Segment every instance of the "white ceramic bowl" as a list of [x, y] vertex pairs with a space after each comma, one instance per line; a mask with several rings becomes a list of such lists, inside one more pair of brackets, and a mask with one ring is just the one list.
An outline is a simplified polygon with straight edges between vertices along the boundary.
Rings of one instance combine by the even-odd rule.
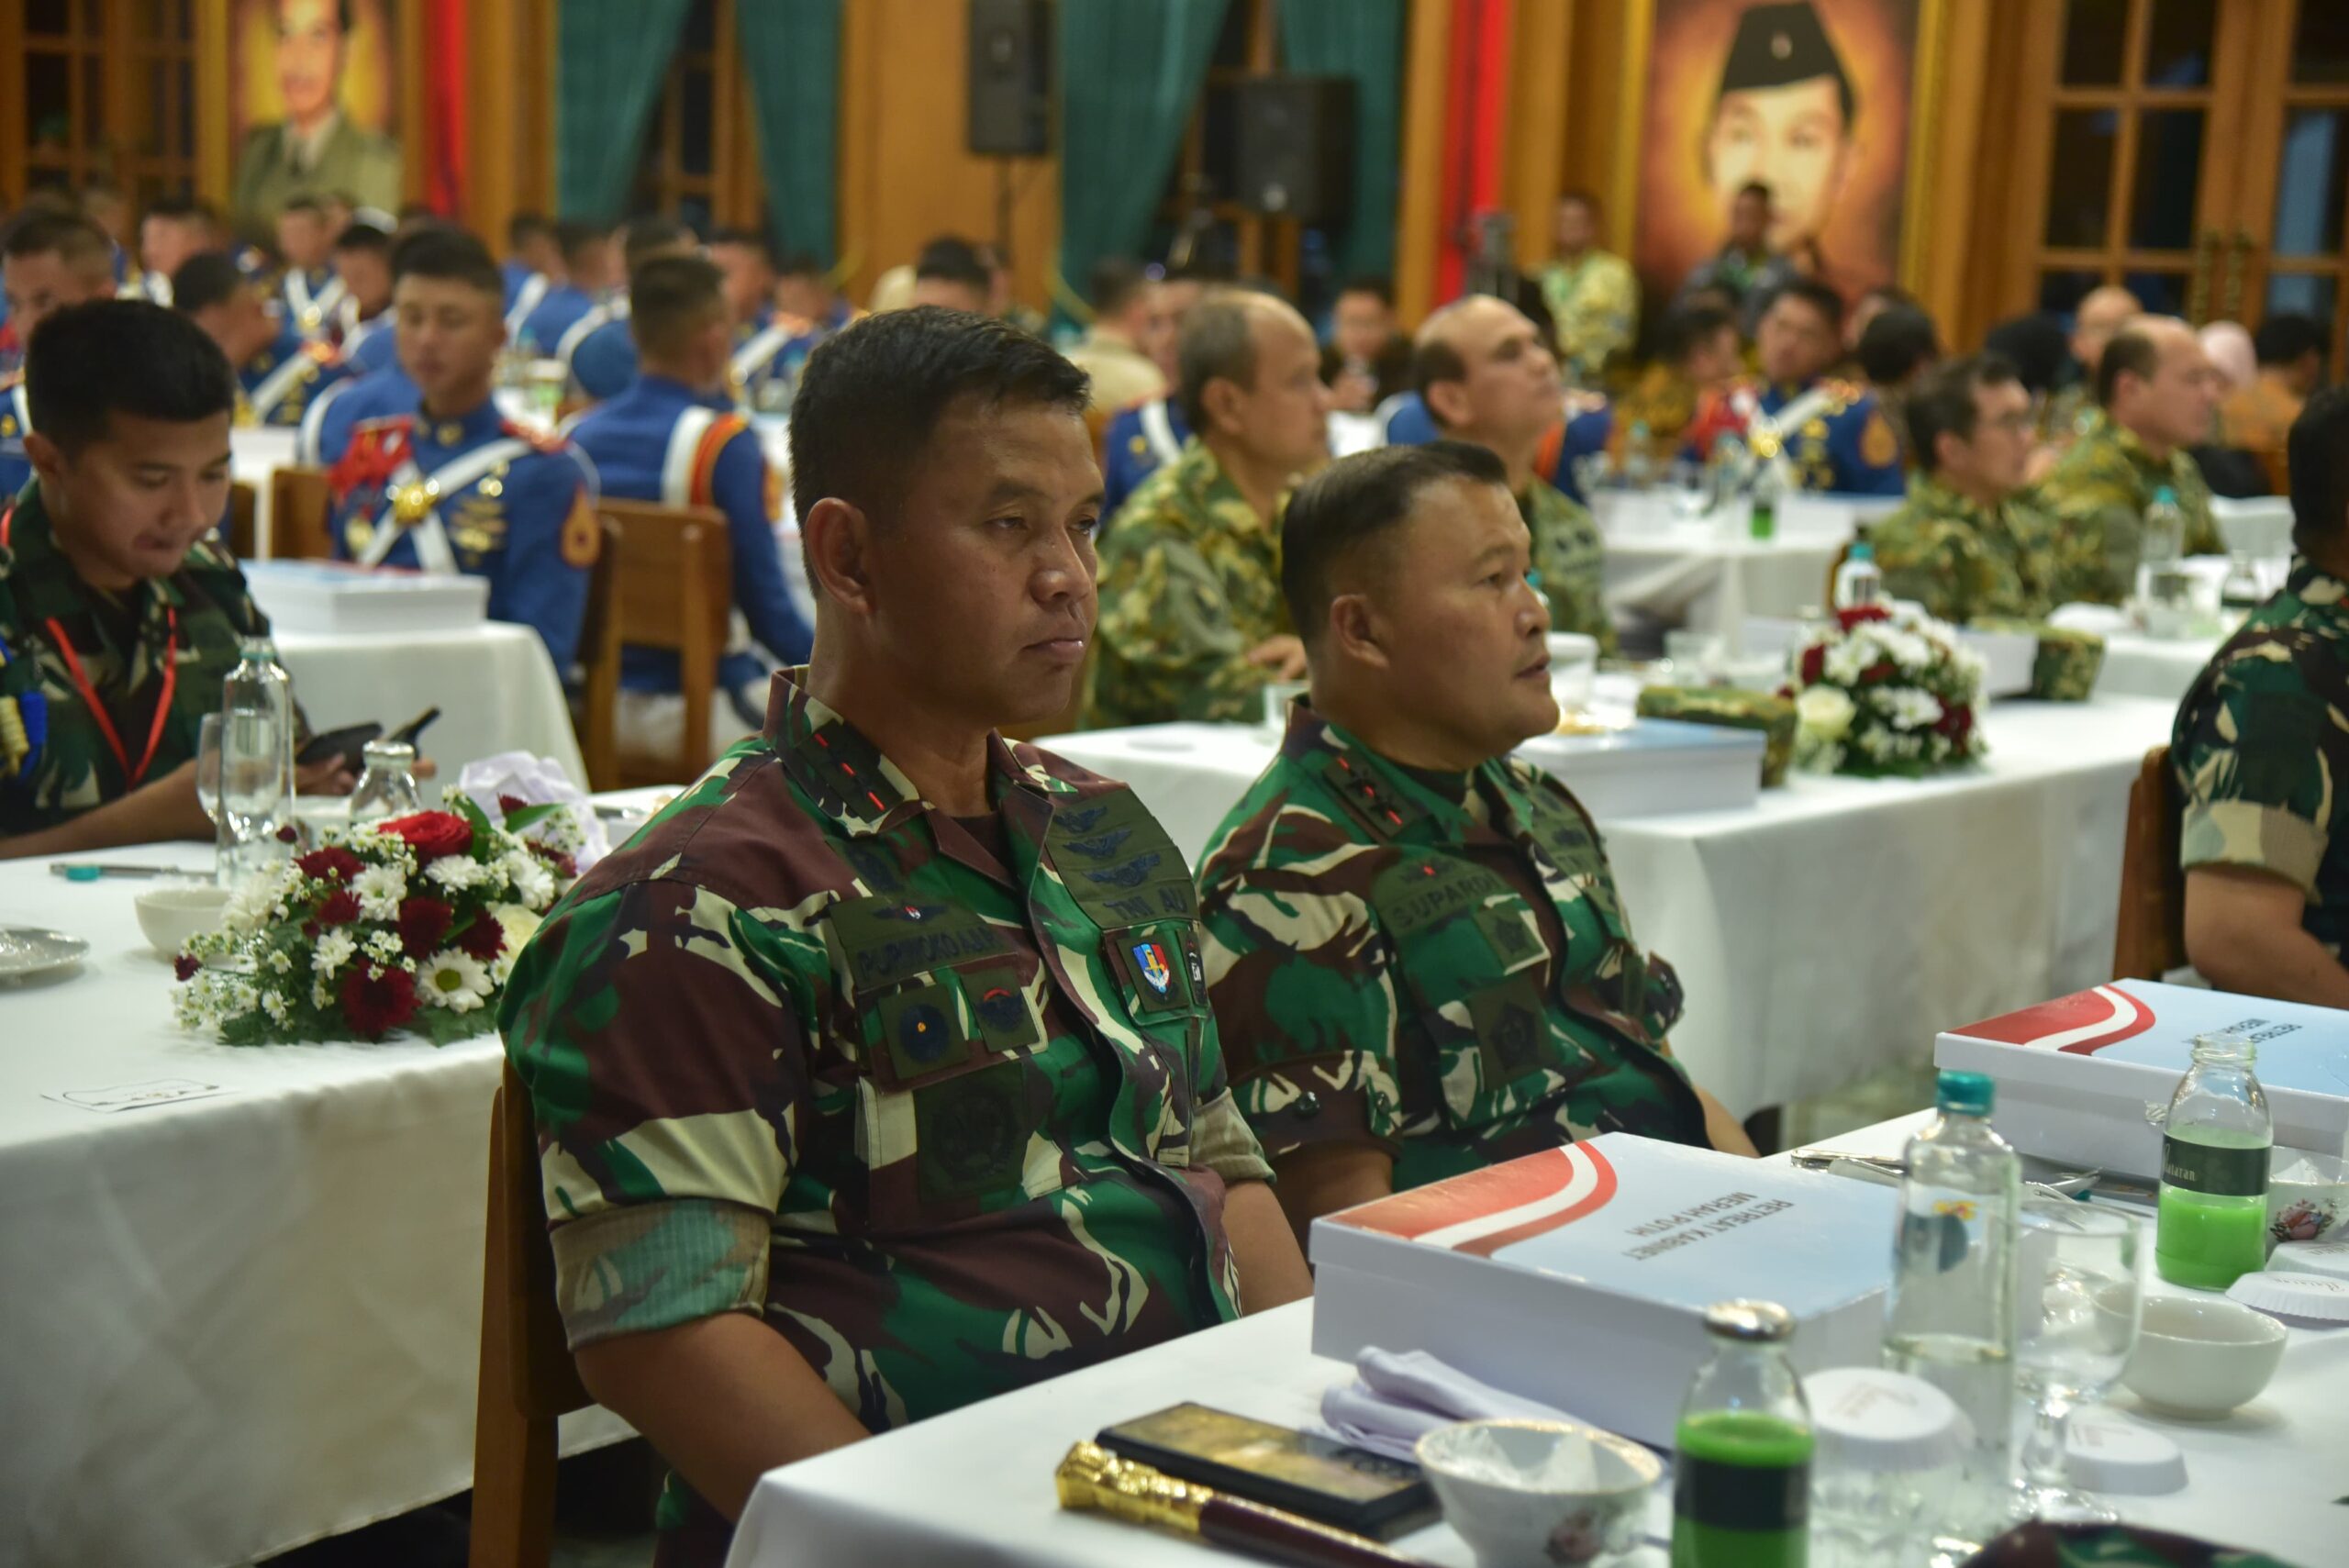
[[2288, 1335], [2284, 1326], [2268, 1317], [2223, 1298], [2150, 1296], [2143, 1300], [2139, 1338], [2121, 1375], [2121, 1382], [2158, 1412], [2197, 1419], [2220, 1418], [2256, 1396], [2266, 1386], [2280, 1361]]
[[226, 889], [200, 884], [162, 884], [138, 894], [134, 903], [139, 925], [156, 954], [168, 960], [176, 956], [191, 938], [215, 929], [219, 923], [229, 895]]
[[[1663, 1475], [1663, 1464], [1652, 1452], [1622, 1438], [1578, 1424], [1525, 1420], [1482, 1420], [1457, 1423], [1426, 1434], [1416, 1443], [1416, 1456], [1440, 1501], [1445, 1519], [1472, 1549], [1481, 1568], [1543, 1568], [1588, 1562], [1631, 1549], [1639, 1540], [1649, 1492]], [[1588, 1440], [1597, 1485], [1585, 1490], [1542, 1486], [1539, 1473], [1562, 1440], [1571, 1435]], [[1500, 1480], [1492, 1466], [1475, 1464], [1473, 1455], [1495, 1444], [1517, 1478]]]
[[2270, 1242], [2332, 1240], [2342, 1237], [2343, 1218], [2349, 1218], [2349, 1160], [2279, 1147], [2272, 1151], [2267, 1206]]

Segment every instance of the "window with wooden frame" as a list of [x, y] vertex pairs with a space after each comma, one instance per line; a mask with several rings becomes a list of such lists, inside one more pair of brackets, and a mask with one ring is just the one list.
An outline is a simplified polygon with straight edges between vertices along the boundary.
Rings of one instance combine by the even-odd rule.
[[629, 213], [657, 212], [677, 218], [705, 236], [716, 228], [759, 228], [764, 199], [757, 164], [748, 85], [735, 42], [736, 0], [695, 0], [649, 126], [631, 195]]
[[22, 16], [22, 92], [7, 111], [18, 117], [26, 188], [77, 187], [96, 172], [109, 172], [106, 133], [105, 50], [106, 6], [99, 0], [28, 0]]
[[197, 183], [195, 0], [108, 0], [109, 7], [128, 12], [129, 28], [121, 33], [120, 58], [108, 81], [109, 120], [117, 133], [113, 172], [134, 212], [140, 212], [159, 197], [192, 191]]
[[136, 211], [161, 195], [191, 191], [198, 183], [197, 30], [202, 0], [0, 0], [0, 70], [18, 72], [13, 80], [0, 75], [0, 191], [13, 195], [45, 188], [78, 190], [96, 178], [114, 180]]

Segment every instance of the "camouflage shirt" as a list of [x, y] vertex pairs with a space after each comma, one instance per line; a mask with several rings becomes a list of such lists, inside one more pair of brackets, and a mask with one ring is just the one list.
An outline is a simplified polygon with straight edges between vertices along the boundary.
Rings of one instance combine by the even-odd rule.
[[1564, 367], [1578, 385], [1594, 385], [1609, 356], [1630, 346], [1637, 331], [1639, 299], [1637, 284], [1629, 263], [1622, 257], [1593, 249], [1579, 262], [1552, 261], [1538, 274], [1543, 299], [1554, 323], [1557, 350]]
[[2284, 588], [2257, 609], [2202, 671], [2180, 706], [2172, 740], [2172, 762], [2183, 793], [2182, 865], [2227, 864], [2271, 872], [2305, 894], [2304, 929], [2338, 955], [2349, 932], [2349, 799], [2341, 789], [2349, 771], [2349, 584], [2298, 561]]
[[2077, 439], [2039, 487], [2034, 502], [2054, 518], [2057, 562], [2055, 602], [2124, 603], [2133, 593], [2142, 544], [2143, 517], [2163, 484], [2171, 487], [2185, 518], [2184, 552], [2189, 556], [2225, 552], [2212, 519], [2210, 490], [2191, 455], [2180, 449], [2163, 461], [2153, 458], [2135, 436], [2099, 408], [2085, 417]]
[[1101, 540], [1099, 574], [1099, 614], [1085, 723], [1097, 728], [1176, 720], [1251, 721], [1258, 717], [1268, 670], [1246, 662], [1246, 653], [1270, 638], [1293, 631], [1280, 591], [1279, 521], [1260, 518], [1204, 443], [1193, 438], [1177, 459], [1152, 474], [1123, 505]]
[[1993, 510], [1919, 472], [1912, 474], [1906, 503], [1870, 528], [1867, 536], [1888, 594], [1917, 602], [1937, 618], [1965, 625], [1982, 615], [2041, 619], [2055, 606], [2049, 592], [2055, 572], [2052, 523], [2021, 495], [2009, 496]]
[[1275, 1159], [1321, 1143], [1371, 1145], [1393, 1155], [1397, 1191], [1610, 1129], [1702, 1144], [1703, 1110], [1664, 1043], [1682, 1005], [1672, 969], [1637, 949], [1591, 819], [1556, 781], [1514, 759], [1491, 760], [1466, 775], [1431, 775], [1389, 762], [1299, 702], [1279, 755], [1223, 821], [1201, 868], [1208, 984], [1230, 1045], [1240, 1104]]
[[1603, 599], [1604, 541], [1592, 513], [1538, 475], [1517, 504], [1531, 535], [1531, 561], [1551, 611], [1553, 629], [1590, 635], [1598, 641], [1603, 655], [1617, 652], [1617, 638]]
[[[235, 562], [210, 539], [197, 542], [173, 576], [141, 582], [124, 593], [105, 593], [87, 586], [59, 547], [36, 480], [20, 493], [0, 535], [0, 698], [11, 700], [46, 740], [30, 757], [14, 765], [6, 736], [0, 736], [0, 837], [32, 832], [58, 825], [165, 775], [195, 757], [202, 717], [219, 710], [224, 679], [238, 664], [239, 637], [269, 631]], [[165, 653], [174, 648], [167, 706]], [[98, 701], [95, 711], [83, 695], [84, 683]]]
[[[967, 823], [941, 814], [854, 728], [785, 674], [774, 679], [764, 732], [742, 741], [563, 899], [519, 958], [499, 1015], [508, 1051], [534, 1100], [562, 1308], [573, 1345], [734, 1311], [763, 1317], [871, 1430], [889, 1429], [1232, 1318], [1241, 1288], [1220, 1218], [1227, 1184], [1270, 1175], [1229, 1090], [1203, 979], [1194, 891], [1184, 861], [1131, 791], [1029, 747], [990, 740], [992, 817]], [[717, 1562], [726, 1537], [718, 1515], [674, 1481], [662, 1522], [681, 1533], [664, 1561]]]

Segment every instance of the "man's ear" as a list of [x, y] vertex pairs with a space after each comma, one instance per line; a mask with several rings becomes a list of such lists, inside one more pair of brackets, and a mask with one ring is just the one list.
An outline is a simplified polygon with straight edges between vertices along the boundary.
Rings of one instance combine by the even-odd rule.
[[834, 497], [818, 501], [800, 524], [807, 569], [819, 593], [855, 615], [871, 616], [876, 609], [869, 572], [872, 521], [858, 506]]
[[28, 429], [23, 436], [25, 454], [37, 475], [51, 483], [62, 483], [67, 460], [61, 448], [52, 439], [38, 431]]
[[1391, 665], [1389, 652], [1382, 640], [1383, 633], [1367, 594], [1353, 593], [1333, 596], [1322, 644], [1330, 652], [1341, 658], [1382, 671]]
[[1246, 394], [1236, 383], [1222, 377], [1215, 377], [1208, 380], [1202, 391], [1201, 401], [1208, 429], [1218, 431], [1236, 430], [1241, 426], [1241, 406]]
[[1467, 425], [1471, 409], [1464, 381], [1446, 380], [1430, 383], [1423, 395], [1431, 413], [1442, 427], [1455, 428]]

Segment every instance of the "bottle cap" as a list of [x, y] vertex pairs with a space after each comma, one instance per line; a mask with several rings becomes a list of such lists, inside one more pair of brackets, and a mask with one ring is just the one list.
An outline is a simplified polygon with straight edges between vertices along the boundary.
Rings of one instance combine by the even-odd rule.
[[1849, 554], [1847, 559], [1854, 562], [1873, 562], [1872, 546], [1865, 539], [1857, 539], [1851, 545]]
[[2241, 1275], [2225, 1293], [2228, 1298], [2274, 1318], [2327, 1324], [2349, 1322], [2349, 1279], [2312, 1273], [2271, 1271]]
[[1924, 1471], [1956, 1462], [1963, 1455], [1968, 1433], [1955, 1404], [1940, 1389], [1920, 1378], [1877, 1367], [1856, 1366], [1825, 1370], [1801, 1379], [1821, 1463], [1876, 1473]]
[[2076, 1414], [2066, 1425], [2066, 1466], [2074, 1485], [2093, 1493], [2152, 1496], [2182, 1490], [2188, 1480], [2187, 1466], [2179, 1446], [2165, 1435], [2107, 1409]]
[[2277, 1245], [2268, 1258], [2268, 1270], [2278, 1273], [2311, 1274], [2349, 1281], [2349, 1241], [2319, 1241], [2315, 1242], [2288, 1242]]
[[1709, 1333], [1718, 1338], [1750, 1342], [1781, 1343], [1790, 1339], [1794, 1331], [1794, 1320], [1787, 1309], [1776, 1303], [1749, 1299], [1735, 1299], [1714, 1304], [1706, 1310], [1705, 1324]]
[[368, 740], [362, 748], [362, 759], [370, 766], [380, 762], [411, 768], [416, 760], [416, 749], [411, 743], [385, 739]]
[[1991, 1112], [1994, 1095], [1994, 1082], [1985, 1073], [1943, 1070], [1939, 1075], [1937, 1089], [1937, 1107], [1941, 1112], [1987, 1117]]
[[2166, 484], [2157, 487], [2154, 497], [2154, 504], [2159, 505], [2165, 504], [2176, 505], [2176, 496], [2174, 489]]

